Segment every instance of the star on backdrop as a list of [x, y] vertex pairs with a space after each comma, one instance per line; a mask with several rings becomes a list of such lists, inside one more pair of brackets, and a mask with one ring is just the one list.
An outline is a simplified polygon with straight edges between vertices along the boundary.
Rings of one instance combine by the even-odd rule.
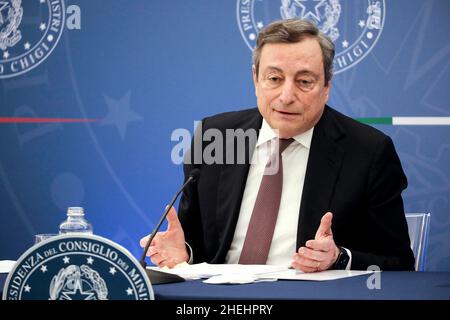
[[128, 124], [131, 122], [143, 120], [141, 116], [135, 112], [131, 110], [130, 101], [131, 93], [129, 90], [123, 97], [118, 100], [112, 98], [107, 95], [104, 95], [105, 101], [109, 110], [105, 118], [101, 121], [101, 125], [112, 125], [116, 126], [123, 141], [125, 137]]
[[325, 0], [297, 0], [296, 3], [301, 9], [301, 13], [300, 17], [308, 19], [310, 17], [315, 19], [318, 21], [322, 20], [321, 19], [319, 10], [321, 6], [325, 5]]

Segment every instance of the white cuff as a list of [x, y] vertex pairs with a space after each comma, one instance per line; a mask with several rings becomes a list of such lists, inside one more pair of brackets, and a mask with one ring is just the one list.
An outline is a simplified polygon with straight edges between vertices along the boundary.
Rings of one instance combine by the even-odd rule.
[[189, 260], [186, 262], [189, 264], [193, 264], [193, 251], [190, 245], [186, 242], [185, 243], [186, 247], [187, 246], [189, 250], [188, 255], [189, 253]]
[[351, 270], [352, 256], [351, 251], [349, 249], [342, 247], [345, 251], [346, 250], [347, 253], [349, 257], [349, 261], [345, 269], [346, 270]]

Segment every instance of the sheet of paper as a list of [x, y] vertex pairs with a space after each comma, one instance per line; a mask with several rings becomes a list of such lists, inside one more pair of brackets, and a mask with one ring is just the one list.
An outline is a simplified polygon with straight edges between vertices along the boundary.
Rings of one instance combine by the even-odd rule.
[[319, 281], [334, 280], [344, 278], [353, 277], [371, 273], [374, 271], [364, 271], [342, 270], [329, 270], [320, 272], [312, 273], [304, 273], [300, 271], [292, 269], [284, 270], [285, 271], [276, 272], [259, 276], [260, 279], [269, 278], [276, 278], [279, 280], [298, 280]]
[[287, 271], [289, 269], [285, 266], [269, 265], [251, 265], [229, 264], [215, 264], [201, 263], [199, 264], [185, 264], [177, 266], [171, 269], [165, 268], [150, 267], [151, 269], [176, 274], [186, 279], [193, 279], [208, 278], [219, 275], [246, 275], [259, 276], [265, 274], [283, 271]]
[[283, 266], [271, 265], [251, 265], [229, 264], [212, 264], [204, 263], [188, 265], [186, 262], [171, 269], [167, 268], [150, 267], [148, 268], [178, 275], [188, 280], [207, 278], [204, 282], [211, 284], [240, 284], [264, 281], [289, 280], [326, 281], [362, 275], [371, 273], [373, 271], [330, 270], [313, 273], [304, 273], [300, 271]]
[[12, 269], [16, 262], [17, 261], [7, 260], [0, 260], [0, 273], [9, 273]]
[[277, 281], [277, 279], [275, 278], [261, 278], [258, 276], [246, 274], [237, 274], [235, 275], [227, 274], [225, 275], [219, 275], [213, 276], [203, 281], [204, 283], [211, 284], [245, 284], [249, 283], [273, 281]]

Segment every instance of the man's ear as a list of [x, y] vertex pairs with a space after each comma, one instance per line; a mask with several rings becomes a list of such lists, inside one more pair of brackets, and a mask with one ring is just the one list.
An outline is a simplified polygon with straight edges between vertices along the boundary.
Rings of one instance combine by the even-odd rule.
[[255, 89], [255, 95], [257, 95], [257, 88], [258, 78], [256, 72], [256, 68], [254, 64], [252, 67], [252, 73], [253, 81]]
[[331, 87], [332, 78], [330, 78], [326, 86], [325, 87], [325, 92], [326, 100], [327, 102], [329, 98], [329, 94]]

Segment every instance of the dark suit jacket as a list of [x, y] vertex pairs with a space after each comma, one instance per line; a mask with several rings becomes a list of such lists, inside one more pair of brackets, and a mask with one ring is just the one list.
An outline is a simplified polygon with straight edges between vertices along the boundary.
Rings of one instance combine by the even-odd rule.
[[[308, 161], [301, 203], [297, 235], [297, 248], [303, 246], [307, 240], [313, 239], [323, 214], [330, 210], [333, 214], [332, 229], [335, 243], [352, 251], [352, 269], [366, 270], [369, 265], [377, 265], [383, 270], [414, 270], [414, 257], [411, 250], [401, 193], [407, 186], [407, 181], [391, 139], [380, 131], [351, 119], [326, 106], [323, 115], [315, 127]], [[180, 200], [179, 215], [187, 241], [193, 249], [194, 262], [223, 263], [232, 240], [237, 222], [249, 168], [249, 162], [255, 142], [246, 145], [246, 164], [184, 164], [185, 177], [195, 167], [201, 170], [198, 182], [187, 189]], [[225, 138], [225, 129], [254, 129], [259, 131], [263, 120], [257, 109], [250, 109], [216, 115], [203, 120], [201, 132], [213, 128], [219, 130]], [[192, 152], [185, 158], [191, 160], [196, 152], [202, 152], [209, 142], [191, 146]], [[223, 141], [223, 147], [227, 149], [227, 144]]]

